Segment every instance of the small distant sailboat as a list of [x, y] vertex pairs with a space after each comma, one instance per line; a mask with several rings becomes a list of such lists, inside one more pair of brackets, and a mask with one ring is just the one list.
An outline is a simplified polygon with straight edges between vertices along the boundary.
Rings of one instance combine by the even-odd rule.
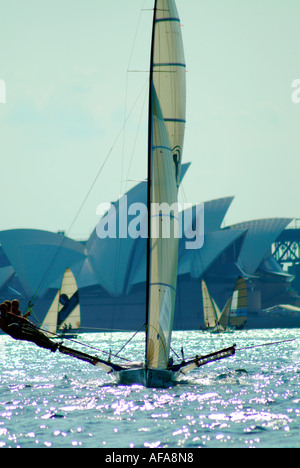
[[232, 297], [230, 297], [226, 303], [224, 308], [221, 313], [219, 308], [210, 294], [207, 287], [206, 282], [202, 278], [202, 292], [203, 302], [204, 318], [205, 328], [209, 330], [214, 333], [226, 332], [230, 331], [229, 325], [229, 321], [231, 306]]
[[215, 301], [211, 296], [207, 287], [206, 282], [202, 278], [202, 290], [203, 304], [205, 328], [214, 333], [226, 332], [230, 332], [234, 330], [243, 328], [247, 318], [247, 288], [245, 280], [243, 278], [239, 277], [236, 282], [233, 294], [229, 298], [221, 312]]
[[76, 280], [71, 270], [70, 269], [66, 269], [61, 285], [60, 289], [57, 293], [42, 324], [41, 329], [50, 339], [56, 336], [63, 338], [75, 338], [77, 335], [73, 333], [80, 331], [81, 323], [81, 315], [78, 291]]

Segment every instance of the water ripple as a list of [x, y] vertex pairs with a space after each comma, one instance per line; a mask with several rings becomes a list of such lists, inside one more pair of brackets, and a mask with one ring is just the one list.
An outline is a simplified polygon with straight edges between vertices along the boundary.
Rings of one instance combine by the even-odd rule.
[[[129, 386], [117, 386], [104, 374], [90, 365], [42, 350], [29, 343], [18, 343], [3, 334], [0, 338], [1, 363], [0, 408], [0, 448], [19, 447], [205, 447], [300, 447], [300, 390], [299, 341], [248, 350], [241, 350], [233, 358], [208, 365], [194, 372], [175, 387], [164, 389], [147, 389], [137, 385]], [[178, 354], [183, 344], [187, 356], [211, 351], [236, 342], [239, 348], [285, 339], [300, 338], [300, 330], [253, 330], [236, 332], [233, 336], [212, 337], [204, 332], [175, 332], [175, 343]], [[114, 344], [119, 349], [128, 338], [128, 333], [112, 335], [96, 334], [82, 335], [81, 340], [90, 345], [108, 349]], [[136, 341], [129, 344], [133, 359], [141, 358], [143, 351], [143, 336], [139, 335]]]

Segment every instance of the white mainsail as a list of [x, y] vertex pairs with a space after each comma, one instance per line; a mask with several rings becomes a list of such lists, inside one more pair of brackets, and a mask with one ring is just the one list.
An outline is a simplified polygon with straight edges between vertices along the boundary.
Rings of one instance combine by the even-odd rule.
[[247, 288], [246, 281], [241, 277], [239, 277], [236, 282], [233, 293], [229, 298], [221, 312], [208, 290], [207, 286], [204, 280], [202, 280], [202, 290], [203, 306], [205, 327], [219, 331], [225, 331], [231, 327], [236, 328], [242, 328], [247, 319]]
[[153, 82], [164, 119], [171, 146], [175, 166], [177, 187], [179, 184], [186, 118], [186, 68], [180, 21], [174, 0], [157, 0], [154, 24], [153, 63], [152, 70]]
[[[185, 65], [179, 18], [174, 0], [157, 0], [155, 4], [152, 49], [150, 88], [150, 115], [148, 181], [149, 185], [148, 198], [148, 209], [152, 210], [149, 220], [149, 232], [150, 238], [148, 246], [149, 251], [148, 262], [149, 299], [147, 319], [147, 340], [146, 344], [147, 354], [147, 367], [155, 369], [166, 369], [168, 365], [176, 295], [178, 252], [178, 236], [176, 230], [178, 220], [175, 212], [159, 212], [153, 208], [163, 204], [169, 208], [177, 202], [185, 124]], [[168, 235], [164, 236], [166, 223], [170, 228]], [[153, 232], [158, 236], [152, 237]]]
[[203, 303], [204, 319], [205, 327], [210, 328], [212, 328], [216, 326], [221, 315], [220, 311], [211, 297], [206, 284], [204, 280], [203, 279], [201, 283], [202, 285], [202, 293]]
[[[49, 336], [56, 334], [58, 330], [63, 330], [65, 327], [73, 329], [78, 329], [81, 325], [81, 320], [80, 305], [76, 296], [78, 288], [74, 275], [70, 269], [66, 269], [62, 282], [60, 290], [57, 293], [53, 302], [50, 307], [41, 327]], [[65, 313], [64, 312], [63, 308], [67, 309]], [[59, 320], [60, 316], [64, 317], [60, 320]]]
[[203, 303], [204, 319], [205, 327], [220, 332], [224, 331], [228, 328], [232, 299], [231, 295], [226, 303], [222, 313], [214, 300], [211, 296], [204, 280], [202, 278], [202, 293]]

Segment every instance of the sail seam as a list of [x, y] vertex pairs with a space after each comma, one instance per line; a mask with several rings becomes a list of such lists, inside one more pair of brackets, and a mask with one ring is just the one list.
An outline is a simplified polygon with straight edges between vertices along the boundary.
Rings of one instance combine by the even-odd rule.
[[185, 63], [175, 62], [164, 62], [160, 63], [155, 63], [154, 62], [153, 67], [166, 66], [173, 66], [177, 67], [175, 66], [186, 68], [186, 64]]
[[164, 121], [167, 122], [175, 122], [182, 123], [186, 123], [186, 120], [184, 119], [168, 118], [165, 118]]
[[180, 19], [175, 17], [169, 17], [165, 18], [157, 18], [155, 19], [155, 23], [162, 22], [168, 22], [168, 21], [172, 22], [176, 22], [180, 23]]
[[163, 145], [155, 146], [153, 145], [152, 149], [154, 150], [159, 149], [164, 149], [172, 153], [172, 151], [170, 147], [164, 146]]

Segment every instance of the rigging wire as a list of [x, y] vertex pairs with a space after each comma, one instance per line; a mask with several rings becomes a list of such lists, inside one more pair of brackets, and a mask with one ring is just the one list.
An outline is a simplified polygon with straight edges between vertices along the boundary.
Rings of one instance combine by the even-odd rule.
[[46, 332], [49, 334], [53, 335], [53, 338], [61, 338], [61, 339], [69, 341], [87, 348], [89, 348], [101, 353], [106, 354], [110, 356], [116, 357], [122, 360], [129, 362], [132, 362], [128, 359], [111, 353], [111, 351], [104, 351], [100, 349], [90, 345], [83, 343], [71, 338], [67, 338], [61, 335], [51, 332], [48, 330], [40, 328], [40, 331], [45, 332]]
[[[133, 55], [136, 45], [137, 40], [138, 32], [140, 28], [141, 20], [146, 0], [143, 0], [142, 6], [140, 10], [139, 16], [136, 27], [132, 45], [127, 67], [126, 79], [125, 86], [125, 97], [124, 112], [123, 137], [122, 152], [121, 163], [120, 186], [120, 197], [124, 193], [123, 186], [123, 181], [125, 184], [125, 192], [127, 189], [127, 182], [135, 148], [135, 145], [139, 131], [140, 122], [137, 129], [136, 136], [132, 152], [126, 180], [124, 181], [124, 158], [125, 150], [126, 128], [126, 124], [128, 120], [129, 115], [127, 115], [128, 91], [130, 66], [132, 61]], [[119, 293], [118, 288], [119, 284], [119, 280], [120, 270], [119, 266], [121, 255], [122, 244], [121, 244], [119, 236], [117, 236], [117, 242], [115, 263], [114, 282], [114, 292], [116, 297]], [[143, 92], [148, 80], [146, 80], [136, 100], [135, 105], [138, 102]], [[111, 323], [113, 328], [114, 313], [110, 316], [112, 321]], [[143, 102], [142, 111], [144, 110], [144, 104]], [[110, 339], [112, 341], [112, 334]], [[141, 116], [140, 119], [141, 122]]]
[[116, 354], [115, 357], [117, 357], [122, 350], [130, 343], [128, 342], [131, 342], [138, 333], [144, 328], [146, 324], [144, 322], [143, 324], [131, 337], [121, 348]]
[[[285, 343], [289, 342], [298, 341], [300, 340], [300, 338], [294, 338], [292, 339], [288, 339], [279, 341], [264, 343], [257, 345], [248, 346], [240, 348], [236, 348], [236, 351], [240, 351], [244, 350], [253, 349], [261, 347], [270, 346]], [[237, 346], [235, 345], [234, 345], [232, 346]]]
[[[41, 325], [40, 321], [33, 310], [34, 300], [45, 283], [47, 278], [50, 273], [67, 237], [75, 224], [85, 204], [97, 181], [114, 148], [123, 131], [123, 142], [122, 161], [121, 165], [122, 169], [121, 178], [121, 189], [122, 187], [123, 169], [123, 165], [125, 142], [125, 130], [126, 124], [136, 106], [145, 87], [145, 83], [137, 98], [127, 115], [127, 103], [128, 81], [128, 75], [131, 62], [139, 28], [140, 26], [141, 16], [144, 10], [144, 7], [146, 0], [144, 0], [140, 13], [132, 47], [128, 64], [128, 68], [126, 78], [126, 93], [125, 100], [124, 121], [122, 126], [115, 139], [102, 164], [93, 181], [68, 229], [62, 236], [62, 240], [57, 249], [36, 290], [30, 300], [27, 307], [27, 311], [30, 310], [37, 322]], [[131, 157], [128, 173], [129, 175], [133, 154]], [[137, 137], [136, 137], [132, 151], [134, 152]], [[140, 125], [139, 123], [138, 130]], [[87, 345], [81, 344], [85, 346]]]
[[[121, 168], [121, 194], [122, 192], [123, 166], [125, 143], [125, 127], [132, 113], [136, 106], [145, 87], [145, 82], [137, 98], [127, 115], [128, 74], [136, 42], [138, 31], [140, 26], [141, 18], [146, 0], [144, 0], [140, 13], [132, 47], [128, 64], [128, 68], [126, 76], [125, 110], [124, 111], [124, 121], [122, 126], [114, 141], [103, 162], [92, 183], [67, 231], [63, 235], [62, 240], [37, 288], [28, 304], [27, 311], [30, 310], [37, 322], [41, 325], [40, 321], [33, 310], [34, 301], [45, 282], [52, 269], [57, 258], [63, 246], [65, 240], [75, 224], [85, 204], [97, 181], [114, 148], [123, 131], [123, 144]], [[130, 164], [128, 170], [128, 176], [132, 162], [133, 154], [131, 155]], [[132, 152], [134, 153], [137, 136], [136, 136]], [[119, 357], [120, 350], [114, 357]], [[109, 353], [99, 350], [101, 352], [112, 355], [111, 352]], [[138, 131], [140, 127], [141, 117], [139, 122]], [[87, 345], [77, 342], [79, 344], [81, 344], [86, 347]], [[143, 108], [144, 109], [145, 98], [144, 97]], [[74, 341], [76, 344], [76, 341], [70, 339], [70, 341]], [[128, 360], [120, 357], [120, 359]], [[114, 287], [117, 287], [116, 283]]]
[[[29, 303], [28, 308], [32, 308], [32, 304], [38, 293], [44, 284], [50, 272], [53, 267], [54, 263], [62, 248], [64, 242], [66, 238], [72, 229], [76, 222], [86, 202], [96, 183], [114, 148], [122, 133], [123, 133], [127, 123], [137, 104], [144, 89], [145, 85], [144, 84], [133, 105], [126, 116], [127, 100], [127, 96], [126, 99], [125, 112], [124, 116], [124, 120], [123, 124], [118, 133], [100, 168], [95, 177], [92, 183], [72, 221], [68, 229], [64, 234], [61, 242], [50, 264], [40, 282]], [[129, 68], [131, 61], [139, 27], [143, 10], [146, 0], [144, 0], [142, 6], [135, 34], [133, 45], [131, 51], [128, 67]], [[126, 97], [127, 95], [127, 89], [126, 90]], [[127, 82], [125, 87], [127, 88]]]
[[80, 213], [82, 210], [88, 198], [98, 179], [106, 163], [110, 156], [115, 144], [118, 139], [122, 129], [121, 129], [113, 145], [107, 154], [97, 174], [92, 183], [90, 188], [84, 198], [76, 214], [67, 231], [64, 233], [63, 238], [57, 250], [54, 255], [50, 264], [43, 277], [30, 302], [33, 302], [37, 295], [40, 290], [44, 284], [50, 272], [53, 267], [54, 263], [62, 248], [65, 240], [78, 218]]
[[240, 348], [235, 349], [238, 351], [250, 349], [267, 346], [289, 342], [291, 342], [295, 341], [300, 340], [300, 338], [292, 338], [294, 339], [290, 339], [273, 342], [265, 343], [258, 345], [254, 345], [246, 347]]
[[124, 164], [125, 142], [125, 137], [126, 135], [125, 128], [127, 120], [126, 117], [127, 110], [128, 88], [128, 83], [129, 71], [135, 48], [137, 39], [138, 33], [140, 26], [142, 14], [144, 10], [143, 10], [146, 0], [143, 0], [143, 3], [141, 8], [140, 11], [138, 20], [134, 36], [128, 63], [126, 76], [125, 93], [124, 119], [124, 123], [123, 142], [122, 152], [121, 167], [121, 188], [120, 193], [123, 193], [123, 180]]
[[94, 179], [79, 208], [75, 216], [68, 229], [62, 236], [62, 240], [49, 265], [46, 271], [33, 295], [29, 302], [28, 309], [32, 308], [34, 300], [38, 294], [40, 290], [44, 284], [54, 264], [56, 259], [59, 254], [68, 235], [78, 218], [87, 200], [95, 185], [111, 154], [123, 131], [124, 127], [129, 119], [135, 108], [144, 89], [144, 85], [130, 111], [127, 116], [126, 120], [123, 124], [115, 138], [111, 147], [103, 161], [101, 166]]
[[[135, 151], [137, 141], [140, 129], [142, 118], [144, 114], [145, 102], [146, 102], [147, 94], [146, 92], [145, 95], [144, 100], [142, 105], [140, 117], [136, 134], [132, 149], [131, 156], [128, 168], [125, 187], [125, 191], [127, 191], [127, 182], [129, 182], [130, 181], [129, 176], [133, 160], [133, 158]], [[144, 87], [148, 84], [148, 78], [145, 82]]]

